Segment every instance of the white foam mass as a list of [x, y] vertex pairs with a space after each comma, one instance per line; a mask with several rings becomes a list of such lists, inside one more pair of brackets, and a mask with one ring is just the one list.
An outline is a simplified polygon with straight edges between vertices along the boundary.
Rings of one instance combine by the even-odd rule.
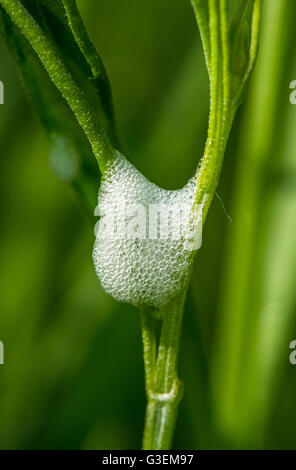
[[[150, 207], [191, 207], [196, 186], [196, 177], [192, 178], [182, 190], [165, 190], [160, 188], [146, 179], [125, 157], [118, 153], [116, 159], [109, 165], [102, 178], [98, 199], [98, 206], [101, 217], [99, 222], [93, 253], [93, 258], [96, 272], [105, 291], [119, 301], [125, 302], [135, 305], [143, 304], [158, 308], [170, 301], [183, 289], [189, 275], [193, 257], [192, 249], [188, 249], [187, 243], [190, 236], [189, 232], [192, 224], [188, 213], [186, 220], [182, 219], [182, 225], [178, 217], [169, 218], [170, 238], [166, 237], [157, 230], [150, 219], [147, 221]], [[127, 225], [121, 225], [124, 207], [130, 207], [129, 220], [129, 229], [122, 235], [123, 228]], [[133, 212], [138, 208], [145, 208], [139, 213], [137, 219], [131, 217]], [[113, 222], [114, 232], [112, 233], [110, 222]]]

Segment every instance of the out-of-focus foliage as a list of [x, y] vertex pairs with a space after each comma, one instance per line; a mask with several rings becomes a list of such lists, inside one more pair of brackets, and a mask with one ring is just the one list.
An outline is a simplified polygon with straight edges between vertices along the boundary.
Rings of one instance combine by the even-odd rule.
[[[203, 246], [198, 255], [184, 318], [180, 371], [185, 383], [185, 392], [179, 415], [175, 448], [234, 448], [238, 447], [295, 448], [296, 434], [293, 417], [295, 413], [296, 368], [289, 364], [289, 344], [296, 336], [296, 293], [294, 288], [296, 273], [295, 188], [295, 142], [296, 108], [289, 103], [289, 83], [296, 78], [293, 20], [296, 10], [293, 0], [264, 1], [261, 47], [255, 72], [231, 136], [218, 193], [233, 221], [231, 225], [217, 197], [210, 211], [203, 238]], [[91, 262], [93, 231], [70, 187], [59, 181], [47, 164], [48, 144], [38, 120], [28, 103], [18, 80], [15, 66], [1, 41], [0, 48], [0, 78], [5, 84], [5, 105], [0, 105], [1, 190], [0, 275], [0, 339], [5, 343], [5, 365], [0, 367], [0, 448], [140, 448], [145, 401], [139, 314], [133, 307], [118, 304], [103, 293], [97, 281]], [[208, 80], [194, 17], [189, 1], [181, 0], [95, 0], [78, 1], [92, 39], [100, 51], [112, 85], [119, 133], [127, 155], [146, 176], [163, 187], [180, 188], [192, 174], [203, 151], [208, 113]]]

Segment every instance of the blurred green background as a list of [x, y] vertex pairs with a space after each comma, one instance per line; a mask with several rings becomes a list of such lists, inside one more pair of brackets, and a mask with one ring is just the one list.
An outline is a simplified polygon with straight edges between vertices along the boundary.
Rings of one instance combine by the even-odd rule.
[[[296, 367], [289, 363], [289, 343], [296, 338], [296, 107], [289, 102], [289, 83], [296, 78], [295, 22], [296, 6], [294, 0], [274, 0], [264, 2], [259, 58], [244, 103], [237, 116], [226, 154], [221, 181], [204, 230], [202, 248], [198, 254], [185, 311], [180, 360], [180, 377], [184, 380], [185, 392], [180, 409], [174, 444], [178, 449], [245, 448], [296, 448]], [[133, 449], [141, 446], [145, 402], [140, 321], [137, 309], [113, 301], [103, 292], [95, 275], [91, 259], [94, 220], [88, 221], [71, 187], [60, 181], [48, 165], [48, 143], [42, 127], [21, 86], [16, 66], [1, 40], [0, 47], [0, 79], [5, 85], [5, 104], [0, 106], [0, 183], [1, 201], [0, 264], [0, 338], [5, 344], [5, 365], [0, 366], [0, 449]], [[150, 180], [166, 188], [180, 188], [193, 173], [202, 154], [206, 135], [208, 112], [208, 80], [197, 29], [189, 0], [85, 0], [78, 2], [89, 32], [103, 58], [112, 86], [119, 134], [127, 155]]]

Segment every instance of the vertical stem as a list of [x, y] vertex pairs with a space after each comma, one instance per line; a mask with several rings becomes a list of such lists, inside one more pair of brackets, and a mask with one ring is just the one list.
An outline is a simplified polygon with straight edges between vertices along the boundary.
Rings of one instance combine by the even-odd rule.
[[210, 68], [210, 112], [208, 128], [208, 136], [204, 153], [199, 170], [197, 184], [196, 203], [203, 204], [203, 220], [204, 222], [216, 189], [222, 165], [224, 149], [223, 146], [224, 137], [223, 132], [227, 116], [224, 115], [225, 105], [223, 101], [223, 78], [224, 74], [223, 63], [223, 57], [221, 49], [221, 39], [219, 7], [218, 0], [209, 0], [209, 35], [211, 55]]
[[174, 432], [178, 409], [178, 405], [182, 394], [182, 387], [177, 375], [177, 366], [181, 327], [185, 295], [182, 295], [166, 306], [161, 310], [162, 318], [162, 325], [156, 359], [155, 353], [156, 337], [156, 330], [151, 328], [151, 322], [156, 321], [148, 318], [153, 316], [153, 312], [142, 311], [142, 324], [146, 378], [147, 404], [145, 424], [143, 444], [143, 449], [150, 450], [167, 450], [170, 448]]
[[156, 336], [156, 319], [153, 313], [149, 307], [143, 306], [141, 310], [141, 324], [142, 330], [143, 350], [144, 354], [145, 376], [145, 380], [147, 393], [151, 389], [154, 378], [154, 373], [156, 357], [156, 349], [157, 345]]

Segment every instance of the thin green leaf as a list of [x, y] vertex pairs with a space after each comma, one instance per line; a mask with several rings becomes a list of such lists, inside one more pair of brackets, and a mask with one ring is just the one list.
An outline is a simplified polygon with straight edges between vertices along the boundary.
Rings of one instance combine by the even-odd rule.
[[211, 49], [210, 40], [209, 23], [209, 19], [208, 2], [205, 0], [190, 0], [194, 9], [202, 41], [203, 45], [204, 51], [207, 67], [210, 74], [210, 65]]
[[69, 25], [80, 49], [91, 68], [93, 78], [98, 90], [102, 107], [104, 113], [108, 124], [109, 132], [111, 134], [113, 142], [117, 142], [117, 140], [114, 121], [115, 121], [111, 88], [107, 74], [103, 63], [93, 43], [90, 39], [78, 10], [76, 0], [62, 0], [67, 16]]

